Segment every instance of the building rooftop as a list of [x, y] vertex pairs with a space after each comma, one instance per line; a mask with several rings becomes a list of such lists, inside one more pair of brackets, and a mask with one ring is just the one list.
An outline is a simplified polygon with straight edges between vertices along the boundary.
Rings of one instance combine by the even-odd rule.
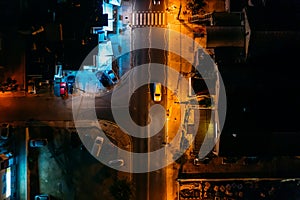
[[289, 30], [300, 30], [299, 24], [300, 20], [299, 10], [296, 8], [300, 7], [299, 3], [295, 3], [295, 7], [291, 6], [285, 6], [281, 7], [277, 6], [263, 7], [247, 7], [246, 10], [249, 23], [251, 27], [252, 31], [274, 31], [278, 30], [282, 31]]

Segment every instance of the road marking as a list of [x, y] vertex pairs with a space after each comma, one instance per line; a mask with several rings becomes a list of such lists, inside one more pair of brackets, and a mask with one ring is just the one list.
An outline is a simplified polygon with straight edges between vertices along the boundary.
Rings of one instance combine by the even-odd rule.
[[163, 17], [162, 21], [163, 25], [166, 25], [166, 19], [165, 15], [167, 14], [163, 13], [162, 14], [162, 19]]
[[131, 21], [132, 19], [131, 24], [133, 27], [135, 24], [136, 18], [135, 20], [135, 15], [136, 14], [132, 13], [132, 18]]
[[139, 22], [139, 18], [138, 15], [139, 17], [138, 13], [133, 13], [136, 14], [136, 24], [137, 26]]
[[147, 13], [147, 23], [148, 27], [150, 24], [151, 16], [150, 18], [151, 14], [152, 13]]
[[158, 24], [161, 25], [162, 19], [162, 13], [158, 13]]
[[151, 15], [151, 25], [154, 25], [154, 16], [152, 12]]
[[144, 21], [143, 25], [146, 25], [146, 20], [147, 18], [146, 17], [147, 13], [144, 13], [144, 19], [143, 17]]
[[139, 25], [142, 25], [143, 13], [140, 13], [139, 16]]
[[155, 12], [144, 11], [140, 12], [132, 13], [132, 25], [136, 27], [155, 26], [160, 26], [158, 27], [166, 26], [166, 17], [164, 12]]

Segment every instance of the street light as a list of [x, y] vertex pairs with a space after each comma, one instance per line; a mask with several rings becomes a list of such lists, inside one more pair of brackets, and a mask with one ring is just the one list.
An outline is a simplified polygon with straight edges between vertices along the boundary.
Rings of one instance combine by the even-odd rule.
[[41, 27], [30, 34], [35, 35], [36, 35], [46, 30], [44, 28], [42, 25]]
[[159, 1], [154, 0], [153, 3], [155, 5], [160, 5], [160, 1], [158, 0]]

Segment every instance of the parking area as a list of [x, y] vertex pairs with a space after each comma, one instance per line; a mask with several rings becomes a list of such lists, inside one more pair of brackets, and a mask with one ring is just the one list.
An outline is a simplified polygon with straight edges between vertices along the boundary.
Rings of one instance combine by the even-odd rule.
[[[30, 127], [29, 141], [38, 138], [47, 139], [47, 144], [34, 147], [29, 144], [28, 151], [28, 166], [30, 189], [30, 199], [34, 199], [35, 195], [46, 194], [50, 195], [52, 199], [101, 199], [114, 200], [114, 195], [119, 195], [114, 191], [118, 184], [124, 184], [124, 193], [131, 188], [130, 178], [126, 174], [113, 169], [101, 163], [95, 158], [97, 150], [93, 156], [89, 151], [93, 152], [92, 144], [90, 148], [82, 143], [75, 128], [66, 128], [52, 127], [45, 125]], [[98, 128], [89, 127], [81, 129], [80, 133], [85, 135], [91, 142], [96, 141], [98, 133]], [[102, 144], [101, 151], [108, 152], [112, 154], [116, 153], [109, 150], [109, 144]], [[114, 160], [110, 165], [124, 165], [124, 161]], [[104, 130], [109, 131], [109, 127], [107, 123]], [[115, 130], [113, 134], [117, 134]], [[108, 136], [113, 133], [108, 133]]]
[[194, 199], [211, 200], [236, 200], [249, 199], [253, 200], [268, 199], [276, 200], [283, 199], [297, 199], [300, 193], [299, 180], [281, 181], [283, 180], [256, 180], [252, 179], [236, 180], [208, 180], [195, 181], [191, 182], [179, 182], [179, 194], [180, 200]]

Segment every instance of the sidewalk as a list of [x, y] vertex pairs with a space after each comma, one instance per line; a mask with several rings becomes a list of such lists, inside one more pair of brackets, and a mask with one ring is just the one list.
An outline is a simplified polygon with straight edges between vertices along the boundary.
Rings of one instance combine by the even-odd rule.
[[130, 55], [129, 53], [131, 49], [131, 29], [128, 27], [126, 27], [119, 35], [113, 34], [114, 35], [109, 35], [108, 38], [111, 42], [114, 55], [114, 59], [116, 59], [118, 64], [119, 69], [118, 67], [119, 72], [118, 73], [119, 77], [123, 77], [121, 76], [124, 75], [125, 72], [131, 69], [130, 62]]
[[[167, 110], [170, 112], [168, 118], [168, 135], [168, 141], [172, 141], [178, 131], [183, 125], [181, 122], [183, 118], [185, 113], [182, 113], [181, 108], [182, 104], [174, 103], [178, 101], [177, 95], [180, 94], [181, 98], [180, 101], [186, 101], [188, 96], [188, 89], [184, 84], [180, 84], [180, 80], [187, 78], [182, 76], [179, 79], [177, 91], [168, 92]], [[180, 34], [188, 36], [205, 49], [206, 43], [206, 38], [194, 38], [194, 34], [193, 31], [195, 27], [199, 27], [201, 25], [197, 25], [188, 23], [188, 17], [191, 15], [189, 14], [182, 15], [183, 11], [186, 11], [186, 6], [185, 2], [181, 1], [182, 10], [178, 20], [177, 18], [179, 9], [171, 13], [168, 13], [168, 23], [169, 21], [168, 29], [176, 31], [180, 33]], [[180, 172], [181, 164], [175, 162], [166, 168], [167, 173], [167, 200], [173, 200], [178, 198], [178, 193], [177, 195], [178, 187], [177, 179]], [[168, 59], [168, 65], [177, 71], [183, 73], [187, 73], [191, 72], [191, 68], [193, 63], [189, 63], [183, 62], [176, 57], [170, 55]], [[169, 6], [174, 5], [178, 8], [180, 7], [180, 1], [169, 1]], [[174, 149], [172, 154], [178, 153], [178, 149]], [[179, 42], [177, 41], [172, 41], [170, 38], [170, 42]], [[183, 154], [188, 154], [189, 150]], [[176, 143], [181, 143], [181, 141], [177, 141]], [[192, 51], [196, 51], [193, 48]]]
[[[167, 110], [168, 114], [167, 123], [167, 134], [168, 134], [165, 139], [166, 143], [173, 142], [176, 144], [180, 143], [180, 141], [173, 141], [177, 133], [181, 126], [181, 118], [182, 116], [180, 108], [181, 105], [175, 103], [177, 100], [176, 96], [170, 92], [168, 92], [167, 95]], [[173, 163], [166, 167], [166, 175], [167, 200], [172, 200], [176, 199], [177, 188], [177, 184], [176, 180], [178, 177], [180, 166], [181, 165], [173, 161]], [[167, 160], [172, 159], [172, 156], [176, 154], [178, 150], [179, 149], [172, 149], [170, 153], [171, 154], [166, 155], [168, 156]]]
[[16, 91], [14, 92], [8, 91], [4, 92], [5, 93], [1, 92], [0, 94], [0, 98], [3, 97], [24, 97], [26, 96], [26, 92], [24, 91]]
[[[89, 146], [80, 147], [82, 143], [79, 137], [75, 127], [65, 128], [51, 127], [51, 131], [47, 133], [53, 137], [49, 142], [47, 147], [41, 148], [38, 156], [37, 163], [38, 169], [36, 172], [38, 175], [38, 184], [39, 188], [38, 192], [52, 195], [53, 198], [62, 199], [98, 199], [102, 197], [103, 199], [112, 200], [111, 194], [109, 193], [109, 189], [115, 180], [126, 180], [131, 183], [132, 179], [132, 174], [114, 170], [101, 163], [92, 156], [88, 150]], [[127, 151], [131, 151], [132, 146], [130, 137], [122, 132], [118, 126], [111, 122], [104, 120], [100, 120], [99, 122], [102, 129], [107, 135], [111, 139], [117, 142], [119, 147]], [[97, 128], [87, 127], [82, 127], [82, 129], [86, 129], [86, 137], [94, 139], [99, 133]], [[109, 149], [109, 145], [105, 141], [102, 151]], [[45, 134], [45, 131], [50, 127], [45, 127], [39, 134]], [[98, 191], [99, 187], [103, 190]]]

